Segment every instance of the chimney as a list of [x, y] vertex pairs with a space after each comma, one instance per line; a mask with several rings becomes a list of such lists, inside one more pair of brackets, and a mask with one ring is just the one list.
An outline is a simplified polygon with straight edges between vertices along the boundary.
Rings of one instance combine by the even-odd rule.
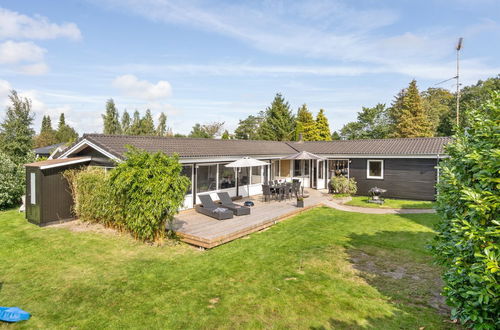
[[303, 134], [301, 133], [299, 133], [298, 138], [298, 142], [303, 142]]

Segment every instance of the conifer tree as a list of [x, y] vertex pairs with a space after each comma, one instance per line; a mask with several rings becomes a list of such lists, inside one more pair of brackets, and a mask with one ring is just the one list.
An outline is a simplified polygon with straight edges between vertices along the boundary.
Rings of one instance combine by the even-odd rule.
[[167, 131], [167, 127], [166, 123], [167, 119], [166, 115], [162, 112], [160, 115], [158, 125], [156, 130], [156, 134], [159, 136], [165, 136]]
[[102, 115], [103, 121], [103, 128], [104, 126], [103, 133], [106, 134], [121, 134], [121, 128], [119, 118], [119, 114], [114, 102], [112, 98], [106, 101], [106, 111], [104, 115]]
[[295, 119], [288, 103], [284, 99], [281, 94], [277, 93], [270, 107], [267, 108], [264, 113], [264, 118], [259, 129], [259, 137], [265, 140], [284, 141], [288, 141], [294, 139], [295, 127]]
[[43, 117], [40, 132], [40, 134], [35, 137], [35, 147], [37, 148], [52, 145], [58, 143], [57, 137], [56, 136], [56, 132], [53, 130], [50, 115], [49, 117], [48, 115]]
[[9, 96], [11, 103], [8, 107], [4, 121], [0, 125], [0, 151], [9, 156], [12, 161], [17, 164], [20, 164], [24, 162], [33, 148], [33, 143], [34, 131], [31, 126], [33, 122], [34, 116], [31, 109], [31, 101], [27, 98], [19, 97], [16, 91], [12, 90]]
[[124, 109], [121, 120], [121, 132], [126, 135], [130, 134], [130, 128], [131, 122], [130, 124], [131, 119], [129, 114], [126, 109], [125, 111]]
[[393, 133], [394, 137], [404, 138], [419, 137], [426, 137], [433, 136], [432, 124], [429, 119], [423, 105], [415, 80], [412, 80], [406, 90], [402, 90], [398, 95], [391, 108], [390, 115], [393, 121]]
[[138, 110], [135, 110], [133, 116], [132, 122], [130, 126], [129, 133], [131, 135], [140, 135], [141, 133], [141, 119], [140, 114]]
[[221, 138], [221, 139], [226, 140], [232, 139], [231, 138], [231, 137], [228, 131], [229, 130], [225, 130], [222, 135]]
[[308, 109], [306, 104], [303, 104], [298, 110], [296, 120], [296, 135], [295, 139], [298, 139], [300, 134], [302, 134], [302, 139], [305, 141], [315, 141], [319, 139], [319, 132], [317, 128], [316, 121], [315, 121], [312, 113]]
[[78, 138], [78, 134], [73, 128], [66, 124], [65, 119], [65, 114], [61, 113], [59, 118], [58, 127], [58, 128], [55, 134], [56, 134], [56, 138], [59, 143], [71, 143], [75, 142]]
[[328, 120], [324, 113], [324, 109], [320, 109], [319, 113], [317, 115], [316, 119], [316, 123], [318, 134], [318, 140], [321, 141], [331, 141], [332, 137], [330, 129]]
[[150, 109], [147, 109], [145, 114], [143, 118], [141, 120], [141, 135], [155, 135], [155, 130], [153, 118]]

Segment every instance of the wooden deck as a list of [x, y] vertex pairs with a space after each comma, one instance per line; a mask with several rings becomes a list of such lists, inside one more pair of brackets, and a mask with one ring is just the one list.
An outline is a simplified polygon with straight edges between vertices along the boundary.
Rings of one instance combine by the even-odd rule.
[[261, 230], [287, 218], [319, 205], [320, 205], [325, 198], [320, 191], [312, 190], [308, 190], [310, 197], [304, 199], [305, 208], [296, 208], [296, 200], [261, 202], [261, 196], [254, 196], [250, 199], [254, 201], [255, 205], [251, 210], [251, 214], [244, 216], [235, 216], [231, 219], [220, 221], [196, 212], [194, 209], [183, 211], [177, 215], [174, 221], [173, 228], [183, 241], [193, 245], [205, 248], [212, 248], [257, 231]]

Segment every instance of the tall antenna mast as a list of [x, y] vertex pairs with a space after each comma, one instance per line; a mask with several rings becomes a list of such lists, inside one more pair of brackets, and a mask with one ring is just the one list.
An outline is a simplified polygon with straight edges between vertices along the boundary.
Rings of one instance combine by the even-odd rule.
[[456, 78], [457, 82], [456, 86], [457, 90], [456, 95], [457, 93], [456, 104], [456, 123], [458, 128], [460, 124], [459, 106], [460, 96], [459, 70], [459, 54], [462, 47], [463, 39], [464, 38], [460, 37], [457, 44], [456, 48], [457, 54], [457, 59], [456, 63], [457, 67], [457, 71]]

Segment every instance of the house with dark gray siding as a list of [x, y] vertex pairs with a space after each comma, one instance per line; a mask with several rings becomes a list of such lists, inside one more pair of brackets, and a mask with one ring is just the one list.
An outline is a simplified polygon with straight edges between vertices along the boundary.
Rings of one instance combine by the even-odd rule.
[[[304, 141], [290, 142], [245, 140], [228, 140], [92, 134], [85, 134], [79, 141], [58, 155], [56, 159], [26, 164], [26, 215], [29, 221], [39, 224], [70, 219], [72, 200], [68, 185], [62, 174], [66, 169], [93, 166], [109, 168], [124, 160], [128, 145], [151, 152], [163, 152], [169, 155], [178, 154], [183, 167], [183, 174], [191, 179], [192, 184], [185, 197], [184, 208], [191, 208], [199, 202], [198, 194], [210, 194], [217, 200], [216, 192], [226, 191], [232, 196], [246, 196], [262, 194], [262, 184], [270, 180], [283, 180], [300, 179], [306, 188], [327, 189], [330, 178], [342, 175], [356, 180], [359, 195], [367, 195], [369, 189], [376, 186], [387, 190], [385, 197], [421, 200], [435, 200], [435, 187], [439, 174], [437, 166], [441, 158], [446, 157], [444, 147], [451, 139], [447, 137], [326, 141], [308, 142]], [[245, 156], [249, 156], [267, 162], [269, 166], [235, 169], [224, 166]], [[321, 160], [286, 160], [282, 158], [301, 151], [307, 151], [320, 156]]]

